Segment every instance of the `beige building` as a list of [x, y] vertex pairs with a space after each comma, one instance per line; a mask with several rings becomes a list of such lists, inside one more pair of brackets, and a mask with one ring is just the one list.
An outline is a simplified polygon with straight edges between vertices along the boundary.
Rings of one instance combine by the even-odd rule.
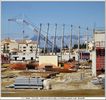
[[7, 39], [5, 39], [1, 41], [1, 52], [7, 53], [11, 53], [12, 51], [12, 49], [18, 49], [18, 43], [16, 41], [9, 38]]
[[40, 51], [41, 53], [41, 49], [39, 47], [37, 51], [37, 42], [36, 41], [28, 40], [23, 39], [25, 40], [19, 40], [15, 41], [17, 40], [13, 40], [9, 38], [7, 39], [5, 39], [1, 41], [1, 51], [4, 53], [10, 53], [11, 55], [11, 60], [16, 60], [14, 61], [21, 60], [19, 61], [24, 60], [32, 60], [36, 59], [37, 55], [36, 57], [36, 52], [38, 56]]
[[95, 31], [94, 38], [96, 48], [97, 47], [105, 47], [105, 31]]
[[37, 42], [36, 41], [28, 40], [20, 40], [19, 42], [18, 40], [19, 51], [25, 53], [36, 53], [37, 46]]
[[[10, 39], [11, 38], [8, 38], [1, 41], [1, 51], [4, 52], [10, 53], [13, 52], [17, 52], [30, 53], [36, 53], [37, 43], [36, 41], [28, 40], [18, 40], [18, 41]], [[39, 52], [39, 49], [38, 50]]]

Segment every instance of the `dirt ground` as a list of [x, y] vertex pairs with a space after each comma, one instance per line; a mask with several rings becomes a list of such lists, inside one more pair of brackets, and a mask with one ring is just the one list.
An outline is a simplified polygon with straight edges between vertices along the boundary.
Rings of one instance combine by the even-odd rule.
[[[0, 95], [3, 97], [104, 97], [105, 93], [104, 95], [104, 90], [100, 89], [98, 90], [16, 90], [6, 91], [2, 91], [5, 92]], [[8, 92], [10, 93], [7, 93]]]
[[[17, 89], [11, 88], [7, 88], [5, 87], [14, 83], [16, 77], [10, 78], [6, 77], [8, 78], [3, 78], [1, 83], [2, 88], [1, 89], [1, 96], [4, 97], [40, 97], [38, 96], [45, 97], [104, 97], [105, 93], [104, 89], [100, 89], [102, 88], [100, 86], [96, 86], [94, 85], [90, 82], [92, 78], [91, 73], [91, 69], [90, 71], [89, 69], [84, 71], [84, 75], [82, 77], [82, 72], [80, 69], [78, 72], [74, 73], [61, 73], [57, 75], [56, 76], [56, 77], [50, 79], [50, 81], [52, 88], [51, 90], [46, 90], [42, 89], [44, 90], [30, 89]], [[3, 74], [1, 75], [7, 76], [13, 74], [17, 76], [21, 76], [19, 75], [20, 71], [5, 71], [1, 73]]]

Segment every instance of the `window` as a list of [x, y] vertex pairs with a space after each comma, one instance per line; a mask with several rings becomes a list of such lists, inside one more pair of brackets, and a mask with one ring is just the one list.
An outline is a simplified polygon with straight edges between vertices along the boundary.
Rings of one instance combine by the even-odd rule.
[[6, 47], [9, 48], [9, 46]]
[[16, 52], [11, 53], [14, 55], [15, 55], [18, 53]]
[[23, 62], [25, 59], [25, 57], [22, 57]]
[[22, 47], [25, 48], [27, 47]]
[[25, 53], [22, 54], [25, 55]]
[[27, 50], [22, 50], [25, 51]]
[[14, 57], [15, 59], [16, 62], [18, 57]]
[[33, 48], [33, 46], [30, 46], [30, 48]]
[[33, 57], [31, 57], [31, 60], [33, 60]]

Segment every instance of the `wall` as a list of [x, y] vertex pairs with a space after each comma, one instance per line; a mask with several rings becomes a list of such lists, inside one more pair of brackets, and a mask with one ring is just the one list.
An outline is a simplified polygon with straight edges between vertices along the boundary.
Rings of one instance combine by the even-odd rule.
[[97, 31], [99, 32], [95, 32], [95, 42], [98, 41], [105, 41], [105, 32]]
[[57, 66], [58, 66], [58, 56], [39, 56], [39, 65], [45, 64], [49, 64], [47, 65], [51, 64]]
[[9, 49], [11, 53], [12, 49], [16, 48], [17, 50], [18, 48], [18, 43], [14, 42], [15, 43], [10, 43], [10, 47], [9, 45], [10, 48]]
[[94, 34], [95, 40], [95, 46], [98, 47], [104, 47], [105, 45], [105, 32], [103, 31], [102, 31], [95, 32], [95, 36]]
[[[69, 59], [69, 53], [68, 53], [64, 55], [62, 55], [62, 61], [68, 61]], [[78, 61], [78, 54], [71, 54], [70, 57], [72, 60], [74, 56], [75, 58], [75, 60]], [[61, 57], [60, 56], [59, 61], [61, 61]]]
[[105, 48], [96, 48], [96, 70], [100, 70], [105, 69]]
[[[30, 46], [31, 47], [32, 45], [32, 52], [36, 52], [36, 46], [38, 45], [34, 44], [19, 44], [19, 50], [20, 50], [25, 53], [31, 53], [30, 49], [31, 50]], [[26, 48], [23, 48], [24, 47]], [[39, 49], [38, 48], [38, 50], [39, 50]], [[23, 51], [24, 50], [26, 51]]]
[[31, 58], [32, 56], [35, 61], [35, 53], [26, 53], [25, 55], [22, 53], [18, 53], [18, 55], [12, 55], [11, 58], [13, 60], [15, 60], [14, 57], [18, 57], [17, 60], [22, 60], [23, 57], [25, 57], [25, 60], [31, 60]]

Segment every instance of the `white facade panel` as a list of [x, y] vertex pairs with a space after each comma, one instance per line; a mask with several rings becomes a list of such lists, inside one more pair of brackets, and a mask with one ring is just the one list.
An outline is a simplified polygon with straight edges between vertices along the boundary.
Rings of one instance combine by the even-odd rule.
[[39, 56], [39, 65], [45, 64], [50, 65], [50, 64], [53, 65], [58, 66], [58, 56]]
[[95, 42], [101, 41], [105, 41], [105, 32], [104, 34], [102, 33], [103, 34], [99, 33], [97, 34], [95, 34]]
[[23, 60], [24, 57], [25, 59], [26, 60], [31, 60], [31, 59], [35, 60], [35, 53], [29, 53], [25, 54], [21, 53], [16, 54], [18, 55], [11, 55], [11, 59], [14, 60], [15, 60], [15, 57], [17, 57], [17, 60]]
[[94, 35], [95, 41], [95, 46], [98, 47], [105, 47], [105, 32], [103, 31], [97, 31], [97, 33], [96, 31]]

